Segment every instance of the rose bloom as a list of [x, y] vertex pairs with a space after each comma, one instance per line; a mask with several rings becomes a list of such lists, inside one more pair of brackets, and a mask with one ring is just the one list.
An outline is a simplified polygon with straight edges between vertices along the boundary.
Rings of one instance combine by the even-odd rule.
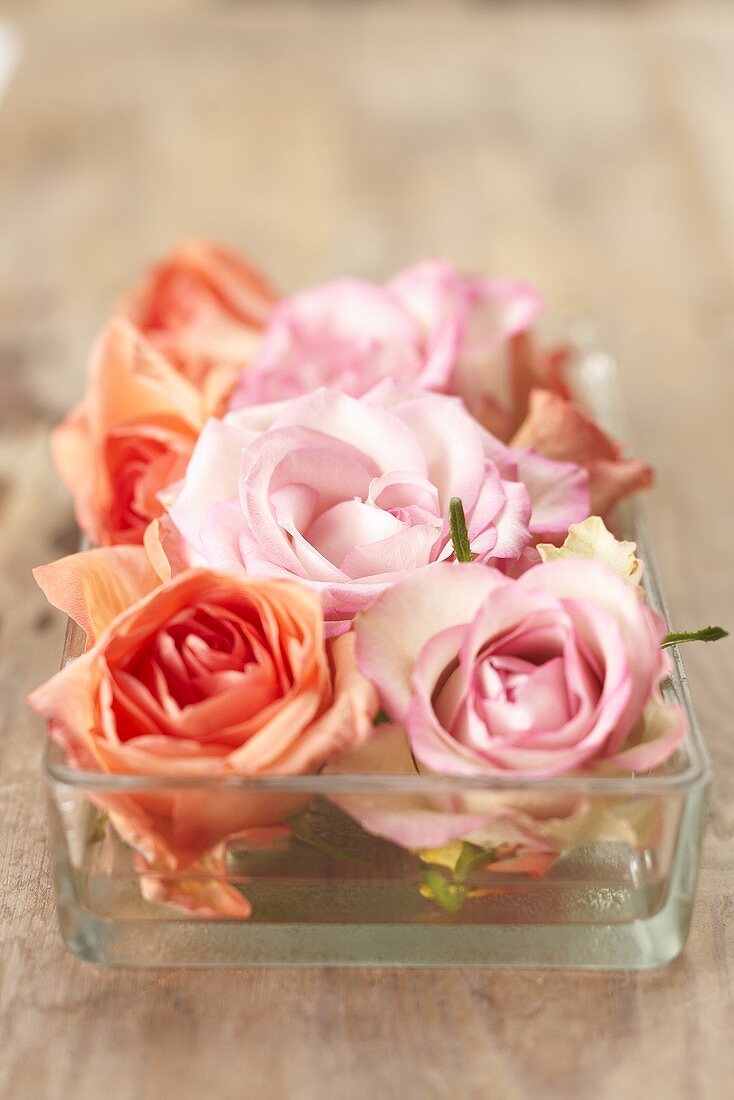
[[418, 764], [431, 771], [451, 774], [534, 778], [592, 771], [601, 765], [628, 773], [650, 770], [667, 760], [686, 732], [682, 710], [664, 703], [659, 688], [669, 671], [669, 659], [660, 646], [666, 631], [665, 622], [640, 599], [638, 588], [598, 561], [568, 558], [535, 566], [515, 581], [476, 564], [445, 564], [428, 574], [410, 578], [383, 595], [357, 622], [357, 653], [361, 670], [376, 684], [388, 714], [404, 728]]
[[577, 462], [590, 470], [593, 511], [603, 515], [627, 494], [649, 487], [653, 473], [641, 461], [623, 458], [621, 447], [574, 405], [563, 375], [570, 348], [541, 348], [531, 332], [544, 303], [529, 284], [507, 279], [483, 279], [462, 275], [444, 261], [428, 261], [402, 271], [384, 286], [357, 279], [343, 279], [284, 298], [274, 310], [251, 366], [243, 375], [230, 403], [232, 409], [296, 396], [323, 385], [359, 397], [386, 376], [425, 389], [460, 396], [473, 416], [495, 435], [515, 447], [529, 447], [547, 458]]
[[202, 393], [209, 416], [222, 412], [241, 371], [249, 366], [259, 343], [261, 330], [270, 317], [277, 294], [264, 276], [243, 257], [213, 242], [197, 239], [181, 243], [170, 257], [152, 269], [121, 303], [120, 311], [169, 362]]
[[[310, 774], [368, 735], [377, 705], [374, 689], [356, 669], [352, 634], [325, 647], [320, 602], [305, 587], [291, 582], [228, 576], [203, 570], [189, 571], [160, 587], [141, 547], [97, 549], [42, 568], [35, 575], [51, 602], [74, 616], [89, 633], [92, 647], [30, 696], [31, 706], [48, 720], [51, 735], [75, 767], [124, 776], [216, 779], [239, 776]], [[148, 865], [173, 869], [187, 867], [231, 833], [280, 821], [297, 807], [291, 798], [253, 791], [164, 788], [93, 796], [112, 816], [119, 832], [143, 854]]]
[[549, 462], [529, 452], [512, 452], [483, 429], [456, 399], [403, 388], [387, 382], [360, 400], [326, 389], [280, 404], [243, 409], [206, 425], [168, 519], [179, 540], [170, 539], [177, 559], [230, 572], [301, 579], [321, 596], [329, 635], [338, 634], [381, 592], [411, 571], [430, 568], [453, 555], [448, 518], [451, 497], [462, 498], [472, 551], [481, 561], [500, 563], [518, 560], [534, 532], [566, 533], [569, 525], [588, 516], [587, 475], [575, 464]]
[[74, 500], [76, 519], [90, 541], [104, 546], [141, 542], [146, 525], [164, 510], [157, 495], [164, 487], [182, 476], [206, 416], [199, 393], [125, 321], [119, 318], [110, 322], [94, 344], [90, 358], [89, 383], [85, 399], [52, 434], [51, 444], [55, 465]]
[[273, 298], [260, 277], [230, 253], [202, 241], [188, 244], [144, 281], [96, 340], [90, 358], [87, 390], [84, 399], [52, 434], [52, 451], [59, 474], [74, 498], [76, 518], [88, 538], [101, 546], [141, 542], [147, 524], [163, 512], [158, 493], [182, 476], [200, 430], [211, 415], [221, 411], [234, 382], [251, 355]]
[[444, 261], [430, 261], [408, 269], [383, 286], [359, 279], [346, 278], [304, 291], [282, 300], [274, 310], [250, 369], [242, 377], [232, 399], [231, 408], [285, 399], [323, 386], [360, 397], [385, 377], [439, 392], [460, 392], [460, 378], [479, 362], [486, 373], [486, 388], [491, 388], [493, 365], [510, 339], [530, 326], [541, 308], [541, 298], [530, 285], [510, 279], [483, 279], [461, 275]]
[[557, 394], [545, 389], [535, 389], [530, 392], [527, 415], [511, 440], [511, 447], [530, 448], [550, 459], [576, 462], [588, 471], [592, 512], [600, 516], [606, 516], [617, 503], [630, 494], [651, 487], [654, 479], [651, 468], [638, 459], [623, 457], [621, 446], [572, 403]]

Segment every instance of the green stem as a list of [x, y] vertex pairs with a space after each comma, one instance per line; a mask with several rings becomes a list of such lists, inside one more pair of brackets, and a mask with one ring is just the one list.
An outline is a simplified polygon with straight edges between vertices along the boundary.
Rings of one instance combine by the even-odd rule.
[[682, 642], [695, 641], [711, 642], [719, 640], [728, 636], [728, 632], [721, 627], [717, 626], [708, 626], [696, 631], [692, 631], [670, 632], [665, 635], [661, 644], [661, 648], [665, 648]]
[[472, 562], [472, 557], [463, 505], [460, 497], [453, 497], [450, 502], [449, 511], [451, 536], [455, 557], [458, 562]]

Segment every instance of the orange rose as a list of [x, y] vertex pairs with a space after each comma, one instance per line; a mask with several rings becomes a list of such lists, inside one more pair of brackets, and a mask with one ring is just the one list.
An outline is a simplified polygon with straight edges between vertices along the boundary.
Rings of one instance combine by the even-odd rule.
[[107, 809], [120, 833], [142, 853], [149, 866], [174, 870], [188, 867], [232, 833], [281, 821], [302, 802], [300, 796], [274, 796], [270, 791], [170, 787], [171, 779], [219, 779], [235, 776], [311, 774], [368, 735], [377, 705], [374, 689], [355, 667], [353, 635], [342, 636], [326, 649], [319, 600], [303, 586], [293, 582], [231, 577], [203, 570], [190, 570], [163, 586], [147, 564], [143, 548], [123, 547], [89, 551], [36, 570], [36, 576], [51, 602], [74, 616], [88, 632], [93, 646], [30, 696], [30, 704], [49, 721], [51, 737], [63, 746], [73, 766], [123, 776], [153, 776], [169, 782], [169, 787], [95, 795], [95, 803]]
[[51, 435], [52, 454], [61, 478], [73, 496], [77, 522], [91, 541], [103, 545], [141, 542], [147, 524], [164, 510], [156, 494], [182, 476], [206, 416], [201, 395], [126, 321], [118, 317], [110, 322], [95, 342], [90, 359], [89, 386], [84, 400]]
[[158, 494], [182, 476], [195, 442], [207, 418], [221, 412], [242, 369], [247, 366], [275, 295], [263, 278], [232, 254], [204, 241], [183, 245], [168, 262], [155, 269], [123, 303], [120, 313], [109, 322], [92, 349], [87, 390], [84, 399], [52, 434], [52, 450], [59, 474], [74, 498], [77, 520], [91, 541], [103, 545], [141, 543], [147, 524], [163, 512]]
[[121, 304], [121, 311], [168, 361], [201, 392], [211, 416], [223, 412], [231, 392], [243, 369], [248, 366], [259, 341], [260, 332], [268, 320], [277, 295], [265, 278], [242, 258], [219, 245], [205, 240], [193, 240], [181, 244], [169, 258], [151, 271]]

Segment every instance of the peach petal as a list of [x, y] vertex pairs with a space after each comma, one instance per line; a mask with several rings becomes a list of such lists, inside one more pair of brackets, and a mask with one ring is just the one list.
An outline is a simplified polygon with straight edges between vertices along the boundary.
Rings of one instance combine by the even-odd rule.
[[592, 513], [604, 515], [620, 500], [631, 493], [648, 487], [652, 484], [653, 474], [649, 467], [638, 461], [621, 457], [621, 447], [578, 409], [575, 405], [549, 390], [535, 389], [530, 394], [528, 415], [512, 438], [512, 447], [528, 448], [549, 459], [574, 462], [588, 469], [590, 485], [590, 509]]
[[[203, 570], [189, 570], [161, 586], [152, 568], [146, 576], [155, 587], [117, 614], [87, 652], [31, 695], [29, 703], [48, 720], [51, 736], [64, 747], [73, 766], [123, 776], [205, 779], [266, 774], [308, 774], [369, 735], [378, 704], [374, 687], [360, 675], [354, 655], [354, 638], [348, 635], [326, 650], [320, 602], [306, 587], [289, 582], [234, 577]], [[94, 794], [94, 803], [109, 813], [118, 831], [152, 865], [173, 870], [188, 868], [226, 836], [248, 829], [279, 825], [306, 801], [303, 796], [228, 786], [216, 790], [200, 787], [145, 788]], [[144, 549], [106, 550], [90, 553], [97, 568], [111, 559], [145, 557]], [[75, 585], [83, 576], [84, 555], [71, 569]], [[106, 610], [121, 594], [102, 590]], [[208, 639], [219, 647], [207, 653]]]
[[136, 866], [140, 874], [141, 894], [145, 900], [157, 904], [166, 904], [200, 918], [229, 919], [246, 919], [251, 915], [252, 906], [245, 896], [227, 881], [226, 846], [222, 843], [187, 868], [186, 877], [166, 875], [166, 870], [148, 862], [141, 856], [136, 856]]
[[159, 578], [151, 565], [144, 549], [135, 545], [101, 548], [78, 553], [36, 568], [33, 572], [36, 581], [50, 603], [68, 615], [86, 631], [89, 643], [93, 643], [117, 615], [158, 586]]

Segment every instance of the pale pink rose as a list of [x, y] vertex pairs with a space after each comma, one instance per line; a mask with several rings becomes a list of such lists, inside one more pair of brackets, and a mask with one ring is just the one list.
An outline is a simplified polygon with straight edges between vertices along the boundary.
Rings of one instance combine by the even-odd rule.
[[477, 564], [446, 563], [427, 574], [410, 578], [381, 596], [357, 622], [357, 656], [362, 671], [376, 684], [388, 715], [405, 728], [415, 759], [427, 770], [449, 774], [536, 778], [592, 771], [602, 765], [629, 773], [650, 770], [667, 760], [685, 735], [683, 711], [662, 701], [660, 685], [669, 672], [669, 659], [660, 646], [667, 629], [662, 618], [641, 601], [636, 588], [600, 562], [568, 558], [536, 566], [515, 581]]
[[[330, 776], [372, 775], [407, 780], [404, 790], [394, 785], [389, 795], [379, 790], [366, 793], [335, 793], [330, 798], [370, 833], [414, 851], [437, 849], [463, 839], [486, 850], [490, 870], [516, 871], [533, 875], [545, 873], [566, 843], [583, 843], [601, 839], [634, 841], [633, 831], [622, 822], [607, 821], [605, 835], [601, 838], [598, 821], [588, 822], [590, 801], [556, 788], [535, 789], [462, 788], [457, 784], [445, 791], [430, 789], [422, 792], [414, 780], [428, 771], [417, 764], [403, 728], [389, 721], [375, 729], [373, 736], [328, 765], [324, 773]], [[512, 853], [511, 865], [498, 854]]]
[[496, 350], [532, 323], [541, 307], [539, 295], [527, 284], [507, 279], [483, 279], [464, 276], [443, 261], [430, 261], [404, 271], [384, 286], [349, 277], [293, 295], [276, 306], [252, 365], [243, 375], [230, 405], [234, 408], [297, 396], [323, 385], [359, 397], [385, 377], [440, 392], [455, 391], [467, 366], [492, 362]]
[[457, 399], [406, 389], [386, 381], [360, 400], [326, 389], [280, 404], [242, 409], [207, 425], [192, 456], [182, 487], [167, 517], [180, 536], [175, 557], [225, 571], [300, 579], [320, 595], [330, 635], [346, 631], [354, 614], [366, 608], [379, 594], [409, 572], [430, 569], [453, 554], [448, 518], [451, 497], [462, 498], [472, 550], [480, 561], [499, 563], [519, 558], [534, 532], [563, 531], [588, 515], [587, 474], [574, 464], [549, 462], [529, 452], [512, 452], [482, 428]]

